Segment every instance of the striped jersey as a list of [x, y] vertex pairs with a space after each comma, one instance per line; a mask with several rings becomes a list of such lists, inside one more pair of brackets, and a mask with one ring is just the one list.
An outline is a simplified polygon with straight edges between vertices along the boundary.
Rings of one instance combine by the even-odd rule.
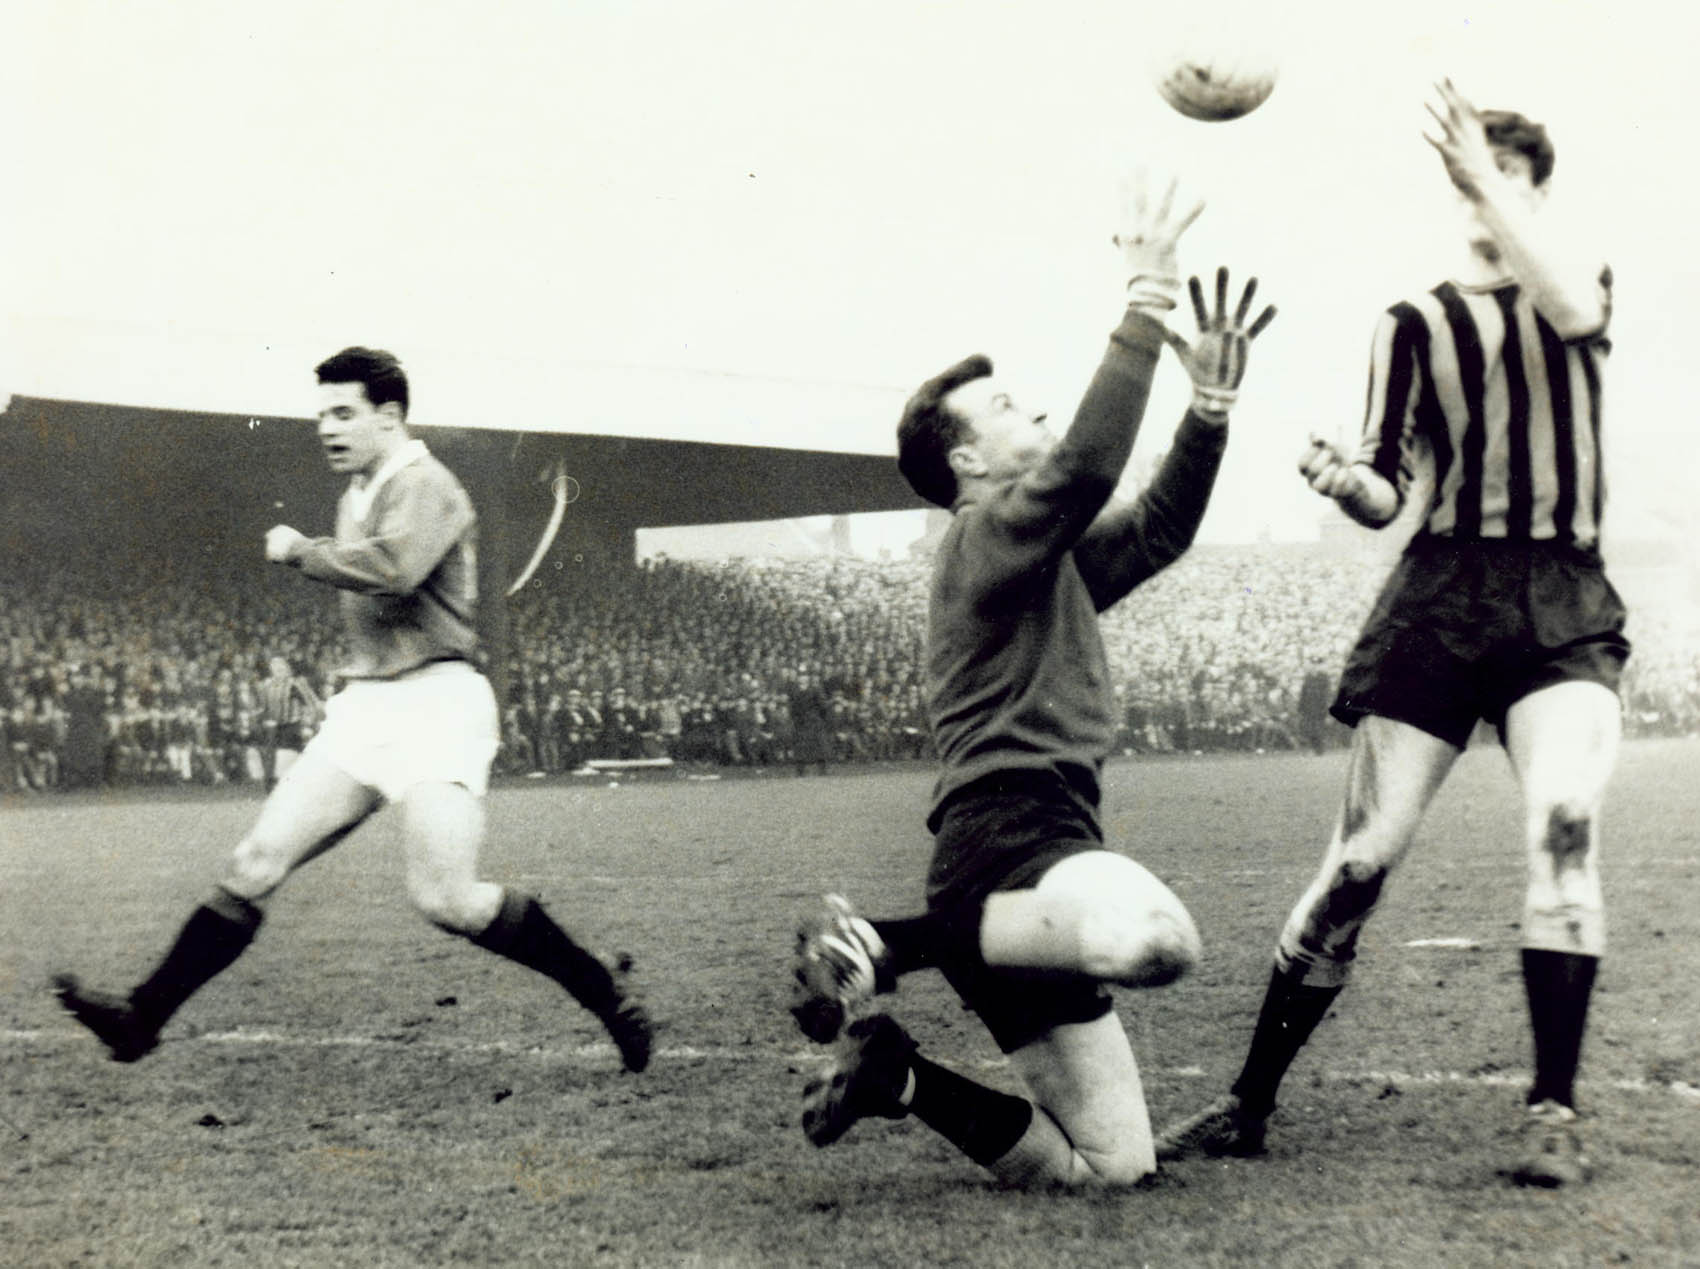
[[311, 720], [318, 705], [316, 696], [301, 678], [291, 675], [282, 677], [270, 676], [260, 682], [258, 691], [261, 716], [265, 722], [287, 726], [301, 724]]
[[[1598, 544], [1604, 499], [1601, 459], [1601, 373], [1611, 345], [1605, 328], [1569, 341], [1561, 338], [1515, 282], [1473, 288], [1449, 281], [1384, 311], [1375, 332], [1362, 443], [1355, 457], [1405, 491], [1415, 462], [1425, 455], [1433, 461], [1434, 488], [1421, 532], [1462, 539], [1556, 540], [1590, 548]], [[1600, 274], [1609, 324], [1611, 274], [1608, 268]]]

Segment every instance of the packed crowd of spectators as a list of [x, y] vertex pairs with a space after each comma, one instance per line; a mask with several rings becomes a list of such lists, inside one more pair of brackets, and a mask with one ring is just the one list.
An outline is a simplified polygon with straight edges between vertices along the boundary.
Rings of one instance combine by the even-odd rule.
[[[927, 758], [920, 657], [925, 617], [927, 563], [822, 557], [706, 563], [658, 560], [553, 590], [535, 582], [510, 605], [511, 637], [498, 772], [519, 776], [606, 770], [609, 763], [810, 771], [835, 763]], [[253, 784], [270, 778], [274, 749], [296, 747], [317, 721], [311, 708], [282, 719], [273, 701], [321, 702], [333, 692], [341, 650], [327, 597], [296, 584], [160, 573], [120, 578], [10, 570], [0, 580], [0, 793], [135, 783]], [[1133, 753], [1318, 748], [1342, 742], [1344, 731], [1324, 718], [1333, 677], [1372, 599], [1385, 563], [1288, 547], [1197, 550], [1111, 611], [1103, 623], [1124, 724], [1119, 748]], [[1691, 609], [1635, 609], [1630, 632], [1637, 645], [1623, 694], [1629, 734], [1700, 734], [1700, 646]], [[287, 674], [294, 692], [267, 691], [267, 673]]]

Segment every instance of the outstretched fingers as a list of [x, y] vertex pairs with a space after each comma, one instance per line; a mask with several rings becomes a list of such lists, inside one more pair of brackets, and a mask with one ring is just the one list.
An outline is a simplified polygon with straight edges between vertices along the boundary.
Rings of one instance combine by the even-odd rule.
[[1474, 106], [1457, 88], [1449, 77], [1445, 77], [1435, 85], [1435, 90], [1446, 107], [1450, 120], [1456, 124], [1465, 123], [1475, 118], [1477, 114]]
[[1247, 283], [1235, 312], [1233, 322], [1235, 326], [1243, 326], [1253, 298], [1257, 290], [1258, 282], [1257, 277], [1252, 277]]
[[1427, 125], [1421, 131], [1422, 138], [1426, 141], [1444, 156], [1450, 146], [1455, 145], [1458, 137], [1458, 130], [1454, 122], [1443, 115], [1435, 107], [1433, 103], [1425, 101], [1424, 106], [1430, 116], [1438, 124], [1440, 136], [1432, 136]]
[[1273, 320], [1277, 311], [1275, 305], [1267, 305], [1248, 329], [1245, 324], [1258, 288], [1258, 279], [1254, 276], [1248, 280], [1229, 323], [1226, 314], [1226, 294], [1228, 287], [1227, 269], [1223, 267], [1217, 271], [1217, 329], [1243, 330], [1247, 341], [1256, 338]]
[[1157, 214], [1157, 219], [1159, 223], [1167, 222], [1170, 217], [1178, 182], [1172, 177], [1166, 187]]
[[1197, 276], [1189, 277], [1188, 288], [1194, 314], [1200, 332], [1225, 331], [1243, 331], [1248, 340], [1257, 337], [1273, 320], [1277, 311], [1275, 305], [1267, 305], [1248, 329], [1245, 324], [1259, 285], [1255, 276], [1248, 280], [1230, 319], [1227, 307], [1227, 297], [1229, 289], [1229, 271], [1223, 266], [1217, 269], [1215, 277], [1215, 310], [1213, 316], [1206, 302], [1201, 281]]
[[1206, 206], [1203, 198], [1194, 198], [1185, 212], [1181, 214], [1173, 229], [1173, 235], [1178, 238], [1201, 214]]
[[1135, 223], [1142, 223], [1146, 210], [1146, 174], [1143, 168], [1137, 168], [1123, 176], [1121, 184], [1121, 200], [1124, 211], [1124, 217], [1130, 218]]

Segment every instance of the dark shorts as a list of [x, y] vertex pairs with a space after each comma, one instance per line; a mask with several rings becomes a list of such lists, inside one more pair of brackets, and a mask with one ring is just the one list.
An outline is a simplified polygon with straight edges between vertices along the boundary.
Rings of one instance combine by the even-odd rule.
[[[1031, 889], [1055, 863], [1074, 854], [1105, 849], [1096, 811], [1097, 791], [1040, 773], [1017, 772], [988, 777], [959, 791], [941, 808], [927, 884], [927, 904], [931, 912], [982, 902], [992, 892]], [[1061, 1025], [1093, 1021], [1111, 1011], [1111, 997], [1100, 981], [1076, 975], [1022, 975], [988, 967], [976, 961], [972, 966], [948, 966], [942, 971], [965, 1005], [979, 1015], [1002, 1052], [1013, 1052]]]
[[1626, 612], [1596, 553], [1553, 542], [1467, 541], [1419, 536], [1407, 549], [1385, 585], [1346, 664], [1332, 708], [1334, 716], [1350, 726], [1369, 713], [1405, 722], [1463, 749], [1478, 720], [1486, 720], [1502, 733], [1508, 707], [1535, 691], [1566, 681], [1591, 681], [1616, 691], [1631, 647], [1623, 632]]

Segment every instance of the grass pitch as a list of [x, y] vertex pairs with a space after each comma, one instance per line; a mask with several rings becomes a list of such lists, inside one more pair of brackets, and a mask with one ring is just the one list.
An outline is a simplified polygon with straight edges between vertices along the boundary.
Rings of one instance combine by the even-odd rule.
[[[662, 1029], [650, 1072], [626, 1075], [597, 1025], [548, 982], [428, 928], [405, 903], [393, 820], [384, 816], [284, 888], [251, 952], [182, 1010], [152, 1058], [118, 1067], [59, 1013], [45, 987], [52, 970], [71, 967], [96, 984], [127, 985], [157, 957], [258, 807], [250, 795], [11, 798], [0, 810], [0, 1262], [19, 1265], [487, 1265], [1494, 1265], [1700, 1264], [1700, 914], [1700, 742], [1629, 744], [1608, 806], [1604, 860], [1612, 938], [1596, 992], [1580, 1095], [1597, 1180], [1576, 1192], [1522, 1192], [1504, 1179], [1529, 1055], [1517, 956], [1522, 870], [1517, 792], [1497, 749], [1464, 757], [1362, 941], [1358, 977], [1290, 1074], [1265, 1159], [1179, 1163], [1130, 1193], [1072, 1195], [1004, 1192], [916, 1123], [865, 1123], [829, 1150], [810, 1148], [797, 1125], [799, 1091], [818, 1058], [785, 1013], [793, 915], [823, 889], [842, 890], [873, 914], [914, 910], [929, 846], [919, 823], [932, 773], [923, 768], [799, 778], [524, 784], [493, 793], [486, 875], [535, 890], [568, 927], [601, 951], [631, 951]], [[1110, 837], [1175, 886], [1206, 936], [1202, 971], [1163, 991], [1119, 994], [1158, 1123], [1219, 1093], [1238, 1068], [1280, 923], [1314, 868], [1342, 785], [1344, 758], [1336, 755], [1122, 761], [1108, 772], [1105, 812]], [[994, 1047], [934, 975], [909, 977], [891, 1007], [930, 1053], [1005, 1088], [1014, 1086]]]

